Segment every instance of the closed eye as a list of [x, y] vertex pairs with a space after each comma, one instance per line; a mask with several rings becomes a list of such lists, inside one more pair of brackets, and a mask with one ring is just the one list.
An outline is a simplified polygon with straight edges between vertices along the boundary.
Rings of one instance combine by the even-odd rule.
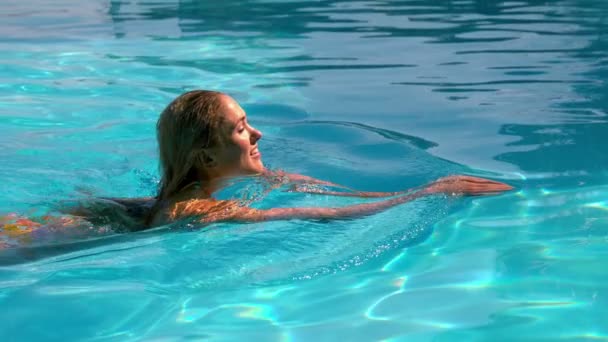
[[245, 118], [244, 116], [240, 118], [237, 123], [237, 131], [238, 133], [242, 133], [245, 129], [246, 121], [246, 116]]

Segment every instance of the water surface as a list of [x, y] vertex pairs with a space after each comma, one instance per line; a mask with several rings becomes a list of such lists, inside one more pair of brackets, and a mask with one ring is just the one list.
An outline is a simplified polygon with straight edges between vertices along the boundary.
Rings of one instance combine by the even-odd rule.
[[[241, 101], [253, 123], [265, 133], [260, 147], [268, 166], [298, 172], [365, 190], [397, 190], [416, 186], [448, 174], [465, 172], [510, 181], [518, 190], [501, 196], [457, 199], [427, 198], [360, 220], [325, 223], [294, 221], [153, 231], [92, 241], [46, 253], [24, 249], [14, 252], [22, 261], [0, 268], [0, 335], [5, 340], [184, 340], [188, 339], [315, 340], [608, 340], [608, 293], [605, 268], [608, 238], [606, 194], [607, 136], [607, 2], [599, 0], [327, 1], [90, 1], [80, 3], [38, 0], [28, 3], [7, 1], [0, 11], [0, 204], [3, 213], [38, 214], [58, 201], [99, 196], [153, 196], [158, 179], [154, 133], [157, 116], [168, 102], [183, 91], [200, 88], [219, 89]], [[260, 207], [353, 204], [359, 200], [274, 192], [254, 204]], [[257, 192], [255, 187], [235, 193], [237, 197]]]

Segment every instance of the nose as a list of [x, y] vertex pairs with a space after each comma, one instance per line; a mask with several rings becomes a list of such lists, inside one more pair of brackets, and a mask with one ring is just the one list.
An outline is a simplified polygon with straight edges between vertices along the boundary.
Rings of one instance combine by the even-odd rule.
[[259, 140], [262, 138], [262, 133], [258, 130], [253, 127], [251, 127], [250, 139], [252, 144], [254, 144]]

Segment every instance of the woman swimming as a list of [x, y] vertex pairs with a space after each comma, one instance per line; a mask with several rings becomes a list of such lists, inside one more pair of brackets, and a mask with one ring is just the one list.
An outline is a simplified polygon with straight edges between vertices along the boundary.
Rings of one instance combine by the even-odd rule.
[[[368, 192], [356, 191], [342, 186], [301, 175], [269, 170], [264, 167], [258, 143], [263, 134], [248, 123], [246, 114], [236, 101], [226, 94], [213, 91], [197, 90], [182, 94], [172, 101], [161, 114], [157, 124], [157, 134], [161, 171], [160, 189], [156, 198], [112, 199], [99, 199], [92, 205], [86, 205], [68, 210], [72, 216], [34, 221], [20, 217], [7, 217], [2, 223], [4, 232], [18, 235], [38, 231], [38, 227], [51, 225], [55, 230], [70, 226], [76, 227], [111, 226], [114, 231], [138, 231], [188, 218], [193, 218], [205, 224], [224, 221], [241, 222], [293, 219], [342, 219], [359, 217], [376, 213], [402, 203], [424, 196], [441, 193], [471, 195], [495, 194], [512, 189], [510, 185], [487, 179], [468, 176], [450, 176], [413, 190], [397, 192]], [[293, 191], [340, 196], [349, 196], [369, 198], [389, 197], [381, 201], [341, 207], [277, 208], [264, 210], [251, 208], [236, 200], [219, 200], [213, 197], [230, 179], [238, 176], [253, 176], [262, 177], [275, 186], [289, 184]], [[324, 189], [320, 187], [332, 188], [336, 191]]]
[[[354, 191], [338, 185], [301, 175], [270, 171], [264, 167], [258, 143], [263, 134], [249, 123], [245, 112], [234, 99], [223, 93], [196, 89], [181, 95], [171, 102], [162, 113], [157, 124], [157, 132], [162, 176], [158, 196], [148, 215], [146, 226], [157, 226], [188, 217], [197, 217], [203, 223], [224, 221], [249, 222], [286, 219], [330, 219], [351, 218], [373, 214], [407, 201], [423, 196], [440, 193], [472, 195], [495, 194], [512, 189], [510, 185], [482, 178], [466, 176], [452, 176], [440, 179], [415, 191], [391, 192], [366, 192]], [[213, 195], [228, 178], [245, 175], [259, 175], [277, 183], [292, 183], [295, 191], [344, 196], [371, 197], [392, 197], [383, 201], [333, 208], [277, 208], [265, 210], [255, 209], [243, 205], [236, 201], [214, 199]], [[307, 186], [313, 184], [341, 188], [345, 191], [325, 191]]]

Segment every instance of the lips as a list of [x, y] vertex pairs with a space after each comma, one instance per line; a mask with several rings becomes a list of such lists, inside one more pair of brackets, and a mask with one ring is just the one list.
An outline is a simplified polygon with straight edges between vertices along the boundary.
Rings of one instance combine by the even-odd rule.
[[255, 158], [259, 158], [261, 155], [259, 151], [257, 146], [250, 152], [250, 156], [254, 157]]

